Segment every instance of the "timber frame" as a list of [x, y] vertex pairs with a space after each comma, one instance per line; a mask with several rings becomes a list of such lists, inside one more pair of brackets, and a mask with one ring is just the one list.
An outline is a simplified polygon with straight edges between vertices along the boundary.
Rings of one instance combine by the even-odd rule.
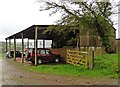
[[[15, 51], [16, 53], [16, 39], [22, 39], [22, 55], [21, 62], [24, 63], [24, 58], [23, 54], [24, 50], [24, 38], [27, 38], [28, 39], [28, 43], [26, 44], [29, 44], [29, 39], [33, 39], [35, 44], [34, 43], [35, 47], [34, 45], [35, 49], [35, 65], [37, 65], [37, 43], [38, 39], [42, 39], [43, 41], [43, 48], [45, 48], [45, 40], [53, 40], [53, 36], [49, 34], [43, 34], [43, 31], [47, 29], [47, 27], [51, 26], [49, 25], [33, 25], [21, 31], [6, 38], [5, 37], [6, 43], [6, 52], [11, 51], [11, 39], [14, 39], [14, 60], [16, 60]], [[9, 50], [8, 47], [8, 42], [7, 42], [9, 39]], [[29, 48], [29, 45], [28, 46]]]

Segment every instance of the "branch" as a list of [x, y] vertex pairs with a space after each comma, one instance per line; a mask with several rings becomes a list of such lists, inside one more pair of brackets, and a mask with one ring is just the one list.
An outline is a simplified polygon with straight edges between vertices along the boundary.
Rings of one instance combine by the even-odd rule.
[[[44, 1], [44, 3], [47, 4], [43, 7], [41, 7], [40, 11], [48, 10], [53, 9], [55, 10], [53, 11], [52, 12], [50, 15], [54, 14], [59, 11], [62, 10], [64, 10], [64, 12], [70, 15], [72, 15], [77, 19], [79, 19], [79, 16], [84, 16], [75, 10], [73, 8], [72, 10], [68, 8], [66, 8], [68, 7], [63, 4], [64, 5], [60, 5], [54, 2], [48, 2]], [[77, 14], [79, 15], [76, 15]]]
[[87, 8], [93, 15], [94, 16], [96, 17], [96, 13], [90, 8], [89, 8], [85, 2], [81, 2], [82, 5], [86, 7], [84, 8]]

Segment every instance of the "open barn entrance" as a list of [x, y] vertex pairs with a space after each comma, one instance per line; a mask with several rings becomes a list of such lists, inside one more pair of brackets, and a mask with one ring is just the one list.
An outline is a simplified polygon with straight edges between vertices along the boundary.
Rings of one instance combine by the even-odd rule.
[[[35, 58], [36, 62], [35, 60], [35, 65], [37, 65], [37, 48], [52, 48], [53, 44], [53, 36], [49, 34], [43, 34], [43, 33], [47, 28], [47, 27], [51, 25], [34, 25], [32, 26], [31, 26], [21, 31], [6, 38], [5, 37], [6, 41], [6, 52], [11, 51], [11, 39], [13, 42], [14, 56], [14, 60], [16, 60], [16, 54], [15, 54], [17, 49], [16, 48], [17, 39], [20, 39], [21, 41], [21, 46], [22, 56], [21, 60], [23, 64], [24, 62], [24, 49], [27, 48], [35, 48]], [[27, 39], [27, 42], [24, 40]]]

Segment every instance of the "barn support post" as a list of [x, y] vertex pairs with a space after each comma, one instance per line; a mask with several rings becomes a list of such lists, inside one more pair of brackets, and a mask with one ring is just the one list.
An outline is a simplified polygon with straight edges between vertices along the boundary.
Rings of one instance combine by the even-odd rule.
[[24, 37], [23, 33], [21, 33], [22, 41], [22, 63], [24, 63]]
[[9, 53], [11, 50], [11, 39], [9, 39]]
[[53, 39], [52, 41], [51, 48], [53, 48]]
[[16, 54], [15, 56], [16, 50], [16, 38], [14, 36], [14, 61], [16, 61]]
[[28, 37], [27, 44], [27, 48], [29, 48], [29, 39]]
[[36, 27], [35, 30], [35, 66], [37, 66], [37, 41], [38, 31], [38, 27]]
[[45, 40], [43, 38], [43, 48], [45, 48]]
[[6, 39], [6, 53], [8, 50], [7, 38]]

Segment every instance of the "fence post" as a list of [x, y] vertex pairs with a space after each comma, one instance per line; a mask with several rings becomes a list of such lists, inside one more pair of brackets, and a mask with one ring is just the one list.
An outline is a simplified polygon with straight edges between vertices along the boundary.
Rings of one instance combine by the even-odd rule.
[[90, 69], [93, 69], [94, 65], [94, 50], [93, 48], [91, 52], [90, 55], [91, 53], [90, 58], [91, 58], [90, 61]]

